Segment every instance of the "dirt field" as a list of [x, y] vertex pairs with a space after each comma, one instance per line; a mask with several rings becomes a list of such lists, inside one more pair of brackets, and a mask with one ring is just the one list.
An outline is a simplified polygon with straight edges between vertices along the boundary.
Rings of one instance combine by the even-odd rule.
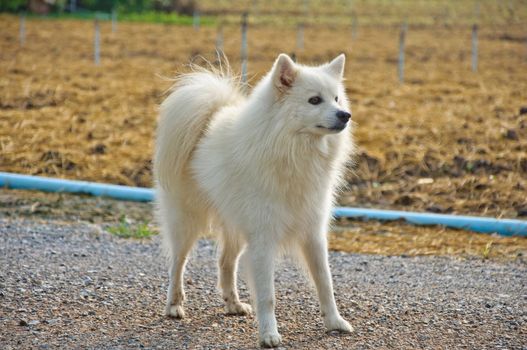
[[[306, 28], [304, 50], [295, 50], [296, 31], [294, 27], [252, 26], [249, 30], [249, 72], [253, 83], [268, 70], [278, 52], [295, 53], [300, 62], [321, 63], [344, 51], [348, 58], [346, 83], [353, 105], [357, 148], [356, 165], [350, 167], [348, 178], [350, 186], [339, 201], [344, 205], [384, 207], [522, 218], [527, 216], [527, 52], [524, 26], [517, 24], [485, 25], [480, 26], [480, 66], [477, 74], [470, 71], [470, 25], [410, 25], [407, 39], [405, 84], [398, 84], [396, 70], [398, 26], [361, 26], [354, 41], [349, 26], [312, 26]], [[142, 186], [151, 186], [151, 158], [157, 106], [170, 84], [166, 77], [171, 77], [197, 54], [212, 59], [217, 28], [203, 26], [198, 32], [191, 28], [151, 24], [119, 24], [118, 33], [111, 33], [110, 23], [102, 23], [102, 64], [97, 68], [93, 63], [93, 22], [71, 20], [28, 20], [26, 44], [20, 48], [18, 41], [18, 18], [1, 14], [0, 49], [0, 170]], [[225, 26], [225, 52], [235, 68], [239, 67], [239, 27]]]

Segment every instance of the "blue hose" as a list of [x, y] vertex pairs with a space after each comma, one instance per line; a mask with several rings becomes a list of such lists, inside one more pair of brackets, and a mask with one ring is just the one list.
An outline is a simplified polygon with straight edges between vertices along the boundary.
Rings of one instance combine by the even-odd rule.
[[0, 186], [15, 189], [38, 190], [48, 192], [64, 192], [89, 194], [95, 196], [103, 196], [123, 200], [137, 201], [144, 202], [154, 200], [154, 192], [152, 189], [126, 186], [81, 181], [42, 177], [0, 172]]
[[420, 225], [442, 225], [447, 227], [472, 231], [482, 233], [497, 233], [501, 235], [508, 236], [516, 235], [521, 236], [527, 236], [527, 221], [523, 220], [505, 219], [500, 219], [483, 217], [437, 214], [400, 211], [342, 207], [337, 207], [334, 211], [334, 217], [357, 218], [367, 220], [379, 220], [383, 221], [404, 220], [409, 223]]
[[[496, 233], [507, 236], [517, 235], [527, 237], [527, 221], [523, 220], [489, 218], [485, 217], [463, 216], [428, 213], [422, 213], [388, 210], [342, 207], [336, 207], [334, 211], [334, 216], [367, 220], [380, 220], [384, 221], [403, 220], [415, 225], [437, 225], [483, 233]], [[97, 196], [103, 196], [123, 200], [146, 202], [154, 200], [154, 193], [152, 189], [79, 181], [32, 176], [0, 172], [0, 187], [16, 189], [37, 190], [52, 192], [59, 192], [82, 193]]]

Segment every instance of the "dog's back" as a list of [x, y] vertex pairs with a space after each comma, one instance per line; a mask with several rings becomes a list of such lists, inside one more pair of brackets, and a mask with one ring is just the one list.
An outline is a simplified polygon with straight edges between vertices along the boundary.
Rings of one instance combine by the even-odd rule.
[[180, 75], [170, 94], [162, 104], [160, 108], [160, 119], [158, 123], [156, 145], [156, 150], [154, 158], [154, 176], [159, 186], [168, 191], [175, 186], [174, 181], [185, 171], [193, 151], [207, 127], [214, 113], [223, 107], [237, 102], [243, 98], [236, 80], [227, 73], [196, 68], [198, 71]]

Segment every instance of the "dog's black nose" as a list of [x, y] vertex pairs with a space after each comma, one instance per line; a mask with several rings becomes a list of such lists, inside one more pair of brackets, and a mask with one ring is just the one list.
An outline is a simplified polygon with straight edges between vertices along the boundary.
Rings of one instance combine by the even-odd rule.
[[337, 117], [341, 122], [346, 123], [351, 118], [351, 114], [345, 111], [339, 110], [336, 114]]

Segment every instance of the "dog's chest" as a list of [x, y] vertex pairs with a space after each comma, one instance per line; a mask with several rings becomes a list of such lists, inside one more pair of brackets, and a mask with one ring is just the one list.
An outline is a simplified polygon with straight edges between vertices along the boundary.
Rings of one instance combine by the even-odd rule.
[[309, 201], [326, 192], [333, 186], [335, 174], [334, 167], [334, 159], [326, 155], [317, 152], [310, 154], [302, 153], [295, 157], [291, 155], [270, 159], [260, 175], [263, 182], [262, 190], [266, 192], [271, 192], [289, 202], [293, 205], [299, 205], [305, 201]]

